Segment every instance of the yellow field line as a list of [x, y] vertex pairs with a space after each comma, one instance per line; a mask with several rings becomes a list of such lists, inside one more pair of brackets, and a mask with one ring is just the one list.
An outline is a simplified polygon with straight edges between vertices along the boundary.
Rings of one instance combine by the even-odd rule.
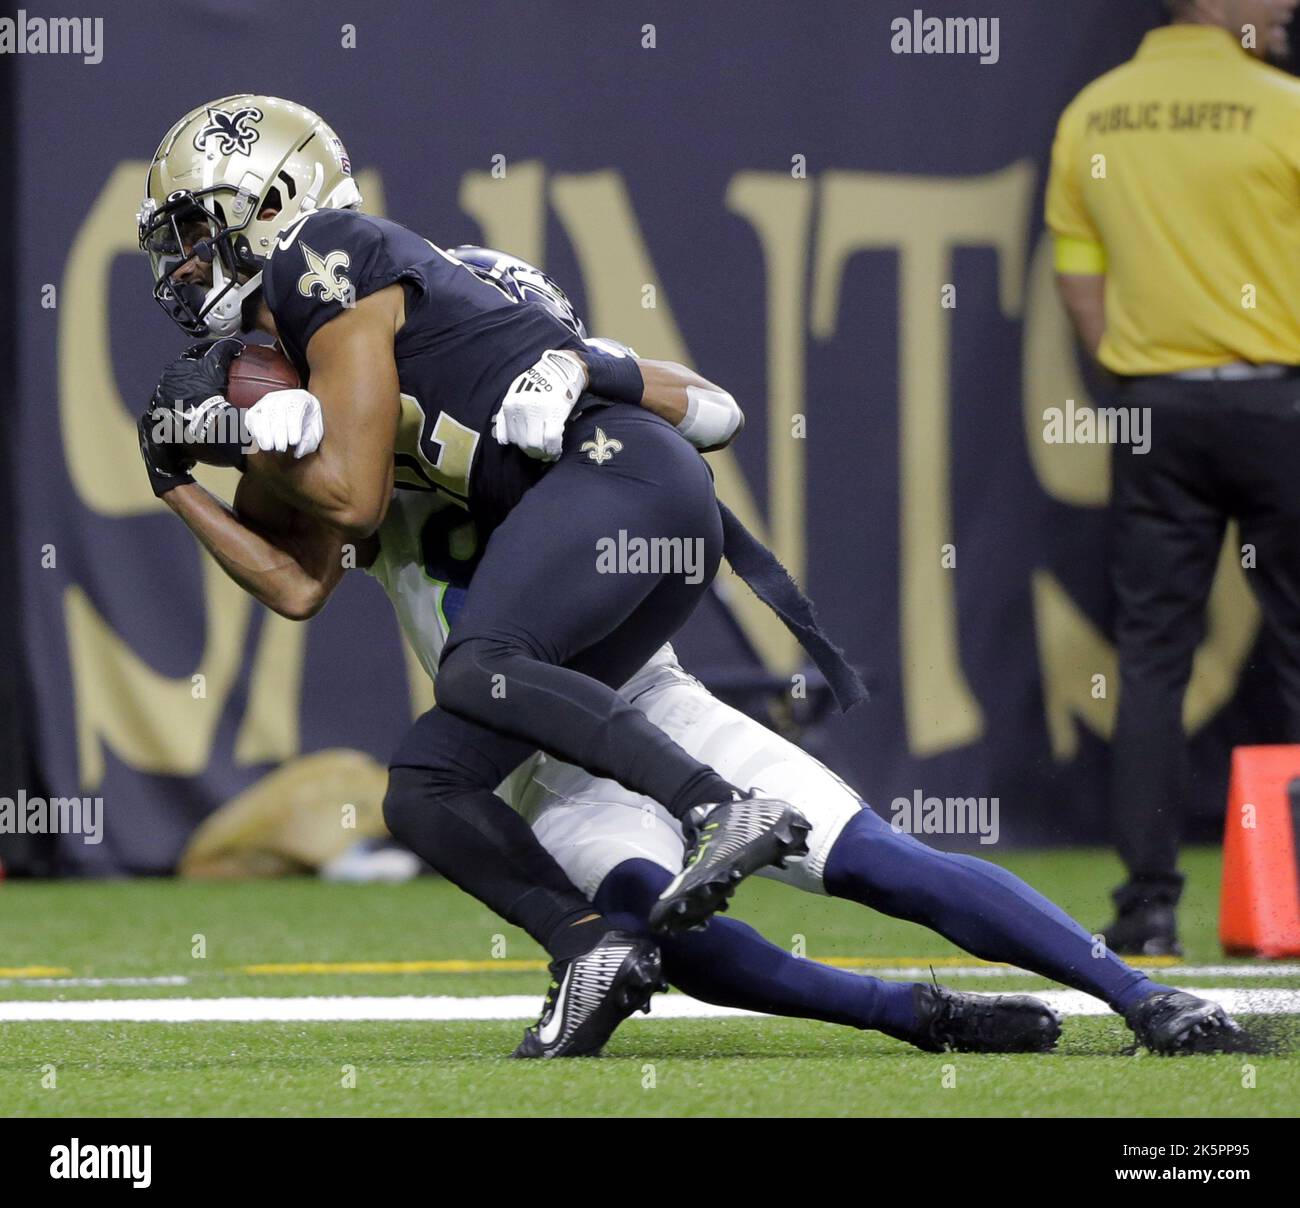
[[[445, 959], [435, 960], [327, 962], [270, 963], [236, 966], [233, 971], [246, 974], [279, 976], [353, 974], [406, 974], [423, 973], [456, 974], [491, 972], [534, 972], [543, 970], [548, 966], [543, 959]], [[840, 968], [953, 967], [985, 966], [992, 970], [1007, 969], [1007, 965], [960, 956], [944, 957], [813, 957], [821, 963]], [[1180, 964], [1174, 957], [1136, 958], [1131, 964], [1148, 967], [1164, 967]]]
[[71, 975], [72, 970], [66, 967], [46, 966], [0, 967], [0, 978], [40, 978]]

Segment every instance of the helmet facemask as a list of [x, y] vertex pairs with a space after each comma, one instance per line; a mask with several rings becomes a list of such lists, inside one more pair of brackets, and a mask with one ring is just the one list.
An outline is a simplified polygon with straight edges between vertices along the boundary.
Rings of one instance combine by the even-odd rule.
[[[244, 307], [260, 287], [263, 261], [252, 253], [248, 240], [242, 233], [257, 211], [260, 199], [247, 191], [224, 186], [198, 192], [180, 191], [172, 194], [161, 208], [147, 200], [139, 216], [139, 246], [149, 254], [155, 281], [153, 295], [171, 319], [193, 336], [237, 335], [243, 326]], [[173, 276], [190, 259], [197, 258], [212, 265], [212, 284], [174, 281]], [[238, 222], [229, 223], [226, 213], [227, 206], [238, 216]]]

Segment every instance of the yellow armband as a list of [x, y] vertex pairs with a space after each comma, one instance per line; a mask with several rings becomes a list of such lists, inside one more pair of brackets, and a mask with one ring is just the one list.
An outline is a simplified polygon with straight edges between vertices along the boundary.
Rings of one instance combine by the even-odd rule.
[[1057, 235], [1054, 239], [1054, 266], [1057, 273], [1076, 275], [1100, 275], [1106, 272], [1107, 263], [1105, 250], [1102, 245], [1089, 241]]

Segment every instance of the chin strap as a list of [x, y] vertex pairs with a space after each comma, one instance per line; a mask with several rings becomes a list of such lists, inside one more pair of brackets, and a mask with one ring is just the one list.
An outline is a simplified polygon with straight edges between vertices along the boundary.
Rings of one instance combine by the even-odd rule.
[[231, 288], [225, 278], [219, 259], [214, 256], [213, 265], [214, 284], [207, 294], [207, 299], [220, 298], [203, 315], [208, 332], [215, 337], [238, 335], [244, 328], [245, 305], [261, 290], [262, 272], [257, 272], [248, 281]]

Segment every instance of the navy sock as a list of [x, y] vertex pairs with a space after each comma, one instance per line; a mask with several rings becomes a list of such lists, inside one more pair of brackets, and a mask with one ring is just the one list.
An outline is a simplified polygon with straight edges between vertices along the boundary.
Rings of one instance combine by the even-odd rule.
[[[887, 983], [798, 958], [763, 938], [757, 931], [738, 920], [714, 917], [702, 931], [675, 935], [654, 934], [663, 956], [665, 976], [675, 987], [703, 1001], [778, 1015], [804, 1017], [861, 1028], [871, 1028], [905, 1040], [916, 1030], [912, 983]], [[635, 858], [619, 865], [603, 881], [593, 903], [610, 924], [648, 935], [648, 911], [673, 874], [652, 862]]]
[[896, 830], [866, 807], [845, 828], [833, 846], [823, 875], [827, 893], [861, 903], [888, 915], [923, 924], [979, 958], [1012, 964], [1097, 996], [1121, 1013], [1150, 993], [1163, 988], [1107, 950], [1095, 956], [1093, 937], [1067, 914], [1020, 879], [995, 864], [968, 855], [939, 852]]

